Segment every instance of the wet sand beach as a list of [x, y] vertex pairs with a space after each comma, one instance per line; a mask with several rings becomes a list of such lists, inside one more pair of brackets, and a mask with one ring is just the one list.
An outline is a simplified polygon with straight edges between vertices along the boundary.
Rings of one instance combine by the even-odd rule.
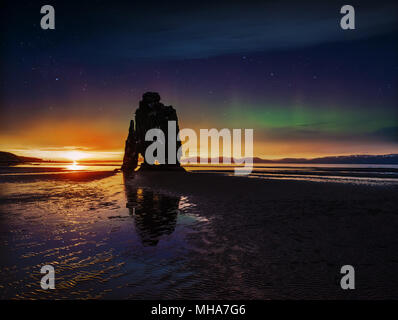
[[[52, 178], [21, 181], [3, 175], [0, 193], [1, 298], [46, 298], [167, 299], [375, 299], [396, 298], [398, 294], [398, 242], [396, 231], [398, 226], [397, 205], [397, 185], [376, 185], [266, 179], [230, 176], [213, 173], [140, 172], [126, 179], [121, 173], [108, 172], [109, 176], [91, 173], [91, 179], [69, 179], [51, 174]], [[347, 264], [354, 265], [356, 272], [356, 290], [346, 291], [340, 289], [340, 267]], [[56, 290], [45, 291], [40, 288], [40, 267], [46, 264], [54, 265], [56, 272]]]

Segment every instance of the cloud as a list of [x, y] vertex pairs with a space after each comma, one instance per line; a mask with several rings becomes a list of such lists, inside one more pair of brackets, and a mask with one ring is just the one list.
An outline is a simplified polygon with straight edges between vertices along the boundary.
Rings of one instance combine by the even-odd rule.
[[385, 34], [392, 34], [397, 27], [397, 1], [366, 2], [353, 0], [349, 3], [356, 9], [356, 30], [342, 30], [340, 26], [340, 8], [344, 3], [340, 1], [246, 1], [238, 3], [231, 1], [202, 1], [198, 2], [174, 1], [151, 3], [147, 1], [111, 2], [97, 1], [96, 6], [89, 2], [79, 4], [78, 9], [71, 1], [56, 5], [57, 25], [54, 37], [43, 36], [43, 32], [38, 28], [32, 28], [32, 7], [26, 8], [26, 4], [12, 4], [3, 19], [4, 25], [19, 27], [11, 28], [4, 35], [5, 53], [14, 56], [18, 53], [44, 55], [47, 62], [48, 51], [57, 51], [68, 59], [95, 61], [99, 59], [149, 59], [153, 60], [186, 59], [195, 59], [234, 54], [243, 54], [312, 46], [331, 42], [350, 41]]
[[[357, 12], [357, 30], [343, 31], [339, 24], [341, 14], [339, 13], [340, 5], [333, 5], [327, 6], [318, 4], [302, 5], [297, 3], [290, 6], [252, 4], [248, 5], [232, 6], [224, 5], [216, 9], [219, 14], [207, 13], [205, 8], [197, 11], [189, 10], [182, 15], [178, 12], [169, 13], [164, 17], [155, 12], [152, 19], [143, 23], [139, 29], [124, 31], [111, 34], [106, 42], [112, 42], [111, 48], [102, 52], [104, 54], [116, 55], [126, 58], [168, 59], [203, 58], [214, 56], [285, 49], [309, 46], [338, 41], [350, 41], [390, 32], [396, 27], [396, 8], [393, 4], [381, 6], [375, 5], [371, 7], [359, 6]], [[149, 26], [154, 22], [157, 27]]]

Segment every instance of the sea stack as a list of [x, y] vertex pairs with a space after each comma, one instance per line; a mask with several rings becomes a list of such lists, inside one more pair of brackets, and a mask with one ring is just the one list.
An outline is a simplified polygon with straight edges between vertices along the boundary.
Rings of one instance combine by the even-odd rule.
[[[178, 137], [179, 128], [178, 119], [176, 111], [172, 106], [165, 106], [161, 101], [160, 95], [156, 92], [145, 92], [135, 113], [135, 121], [131, 120], [127, 139], [125, 145], [125, 151], [122, 168], [124, 173], [133, 172], [138, 166], [138, 159], [140, 154], [144, 159], [144, 163], [141, 163], [140, 170], [179, 170], [184, 171], [180, 164], [177, 152], [181, 146], [181, 142], [174, 137], [176, 146], [175, 164], [170, 164], [168, 160], [170, 156], [168, 152], [169, 135], [168, 128], [168, 121], [175, 121], [176, 127], [176, 132]], [[145, 159], [145, 151], [152, 141], [145, 141], [145, 136], [147, 131], [154, 128], [161, 129], [165, 135], [166, 150], [165, 159], [165, 164], [151, 165]]]

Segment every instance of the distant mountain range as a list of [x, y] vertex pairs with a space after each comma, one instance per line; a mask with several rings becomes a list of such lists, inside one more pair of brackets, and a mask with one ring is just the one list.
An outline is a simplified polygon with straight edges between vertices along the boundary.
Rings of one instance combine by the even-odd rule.
[[5, 164], [7, 165], [23, 163], [28, 162], [42, 162], [43, 160], [38, 158], [28, 157], [18, 156], [14, 154], [13, 153], [0, 151], [0, 164]]
[[[259, 164], [289, 163], [292, 164], [398, 164], [398, 154], [389, 154], [385, 155], [360, 155], [338, 156], [323, 157], [307, 159], [305, 158], [287, 158], [272, 160], [255, 157], [253, 158], [253, 162]], [[44, 160], [39, 158], [18, 156], [12, 153], [0, 151], [0, 164], [7, 165], [30, 162], [53, 162]], [[192, 157], [190, 158], [186, 158], [183, 162], [185, 162], [189, 159], [191, 162], [196, 160], [199, 164], [199, 157]], [[219, 157], [219, 163], [223, 163], [223, 158]], [[211, 164], [211, 159], [208, 159], [208, 163]]]
[[[256, 157], [253, 158], [253, 163], [262, 164], [286, 163], [295, 164], [398, 164], [398, 154], [388, 154], [386, 155], [360, 155], [338, 156], [334, 156], [314, 158], [309, 159], [303, 158], [285, 158], [273, 160], [265, 159], [260, 158]], [[191, 158], [186, 158], [184, 162], [188, 159], [191, 161], [199, 161], [199, 157], [193, 157]], [[221, 156], [219, 159], [219, 163], [223, 163], [223, 159]], [[211, 163], [211, 159], [208, 159], [208, 162]]]

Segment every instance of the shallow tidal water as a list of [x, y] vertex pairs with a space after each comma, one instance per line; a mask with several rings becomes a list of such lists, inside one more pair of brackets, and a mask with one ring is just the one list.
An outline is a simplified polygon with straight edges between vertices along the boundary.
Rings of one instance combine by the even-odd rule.
[[[33, 168], [23, 168], [27, 177], [3, 175], [0, 189], [0, 299], [289, 299], [369, 299], [394, 298], [398, 297], [397, 254], [398, 243], [396, 233], [398, 226], [396, 184], [325, 183], [230, 177], [213, 173], [194, 173], [178, 177], [173, 175], [150, 176], [125, 180], [122, 174], [91, 172], [94, 178], [70, 179], [61, 173], [50, 176], [31, 172]], [[349, 292], [340, 289], [340, 267], [346, 264], [353, 264], [358, 272], [357, 289]], [[44, 264], [55, 267], [55, 290], [44, 290], [40, 288], [41, 268]]]
[[[210, 222], [196, 213], [194, 204], [184, 197], [172, 197], [154, 193], [150, 190], [125, 185], [122, 176], [118, 174], [109, 178], [88, 182], [44, 181], [2, 184], [0, 207], [0, 234], [1, 256], [0, 271], [2, 275], [0, 283], [1, 298], [177, 298], [184, 289], [188, 290], [197, 281], [190, 271], [186, 269], [186, 252], [195, 249], [189, 238], [196, 233], [209, 233]], [[54, 266], [56, 275], [56, 290], [42, 290], [40, 286], [40, 267], [48, 264]]]

